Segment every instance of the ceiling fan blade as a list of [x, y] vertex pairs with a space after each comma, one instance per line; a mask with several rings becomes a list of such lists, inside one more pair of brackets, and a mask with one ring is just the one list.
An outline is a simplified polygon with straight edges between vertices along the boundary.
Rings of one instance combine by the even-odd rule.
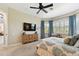
[[37, 7], [29, 7], [35, 9], [40, 9]]
[[46, 10], [42, 9], [45, 13], [48, 13]]
[[38, 10], [37, 14], [41, 11], [39, 10]]
[[54, 5], [52, 4], [45, 6], [42, 7], [45, 8], [52, 7]]

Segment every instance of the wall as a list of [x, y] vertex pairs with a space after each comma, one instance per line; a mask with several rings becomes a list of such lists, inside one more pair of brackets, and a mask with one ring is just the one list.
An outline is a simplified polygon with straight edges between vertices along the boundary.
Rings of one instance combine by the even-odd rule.
[[[40, 19], [35, 17], [33, 17], [18, 11], [13, 9], [9, 8], [9, 17], [8, 15], [9, 19], [9, 41], [8, 39], [9, 44], [19, 42], [20, 38], [21, 40], [21, 35], [23, 31], [23, 22], [32, 23], [37, 24], [37, 27], [40, 23]], [[38, 30], [37, 30], [38, 32], [40, 31]]]
[[2, 12], [6, 13], [7, 16], [8, 14], [8, 7], [3, 4], [0, 3], [0, 12]]
[[4, 4], [0, 4], [0, 11], [6, 13], [8, 18], [8, 44], [15, 44], [20, 42], [22, 31], [23, 33], [23, 22], [33, 23], [37, 25], [37, 30], [39, 34], [40, 32], [40, 28], [39, 30], [40, 24], [40, 19], [35, 17], [33, 17], [29, 15], [25, 14], [21, 12], [11, 8], [7, 6], [4, 6]]

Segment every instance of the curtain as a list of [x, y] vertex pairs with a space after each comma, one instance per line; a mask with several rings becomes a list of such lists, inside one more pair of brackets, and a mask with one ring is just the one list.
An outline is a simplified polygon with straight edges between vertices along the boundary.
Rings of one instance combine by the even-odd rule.
[[44, 25], [44, 21], [41, 21], [41, 39], [45, 38], [45, 34], [44, 30], [45, 26]]
[[53, 32], [53, 21], [49, 21], [49, 31], [48, 35], [50, 38]]
[[71, 15], [73, 16], [69, 16], [69, 35], [72, 36], [75, 34], [76, 34], [76, 15]]

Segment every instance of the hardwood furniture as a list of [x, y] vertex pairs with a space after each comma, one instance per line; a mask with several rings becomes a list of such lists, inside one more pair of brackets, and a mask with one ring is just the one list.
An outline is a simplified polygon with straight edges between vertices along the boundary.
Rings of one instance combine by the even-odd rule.
[[39, 40], [38, 39], [38, 34], [23, 34], [22, 37], [22, 42], [23, 44], [31, 42]]

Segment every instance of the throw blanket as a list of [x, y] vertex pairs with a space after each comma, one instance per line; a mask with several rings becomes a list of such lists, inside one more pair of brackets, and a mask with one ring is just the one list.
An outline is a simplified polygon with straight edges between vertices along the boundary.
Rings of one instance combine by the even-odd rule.
[[41, 56], [79, 56], [79, 50], [76, 48], [70, 46], [64, 45], [57, 45], [56, 43], [52, 43], [48, 41], [42, 41], [41, 43], [37, 45], [37, 49], [36, 53]]

